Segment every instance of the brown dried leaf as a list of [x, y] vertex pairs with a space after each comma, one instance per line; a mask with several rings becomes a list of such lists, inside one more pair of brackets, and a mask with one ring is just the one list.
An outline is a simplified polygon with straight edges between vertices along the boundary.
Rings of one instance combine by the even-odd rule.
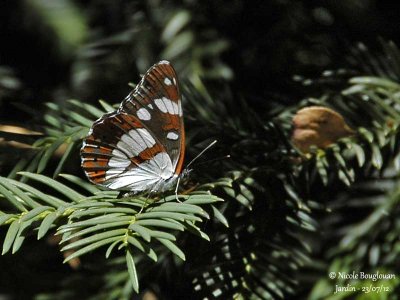
[[327, 107], [315, 106], [307, 107], [299, 110], [293, 118], [293, 123], [294, 129], [292, 135], [292, 143], [300, 150], [305, 153], [308, 153], [313, 145], [319, 148], [325, 148], [334, 143], [339, 139], [354, 134], [354, 132], [346, 123], [343, 117], [338, 113]]

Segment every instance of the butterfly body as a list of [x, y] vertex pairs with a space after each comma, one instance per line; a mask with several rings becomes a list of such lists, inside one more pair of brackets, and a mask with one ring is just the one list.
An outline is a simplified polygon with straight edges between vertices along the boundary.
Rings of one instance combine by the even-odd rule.
[[185, 137], [182, 106], [176, 73], [170, 63], [166, 61], [161, 61], [150, 68], [136, 87], [122, 102], [118, 110], [104, 115], [94, 123], [84, 141], [81, 149], [82, 167], [89, 180], [96, 184], [115, 190], [122, 190], [134, 193], [144, 191], [163, 192], [173, 187], [181, 175], [185, 148]]

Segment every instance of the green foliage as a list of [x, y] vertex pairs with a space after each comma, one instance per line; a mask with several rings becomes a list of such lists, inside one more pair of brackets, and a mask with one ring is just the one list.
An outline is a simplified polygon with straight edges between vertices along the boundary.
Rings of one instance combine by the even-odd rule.
[[[333, 204], [337, 212], [345, 212], [349, 208], [369, 211], [365, 218], [353, 221], [350, 226], [345, 225], [346, 220], [340, 217], [334, 224], [324, 225], [331, 232], [331, 227], [344, 232], [337, 246], [330, 251], [329, 256], [332, 260], [327, 272], [342, 272], [351, 274], [353, 271], [357, 273], [375, 274], [378, 272], [384, 275], [397, 274], [396, 261], [399, 254], [398, 243], [399, 226], [397, 218], [398, 210], [399, 192], [397, 186], [398, 179], [393, 177], [393, 172], [389, 171], [385, 178], [379, 179], [373, 177], [360, 185], [353, 188], [357, 190], [357, 198], [343, 198]], [[376, 288], [379, 292], [379, 285], [390, 291], [370, 293], [380, 299], [392, 299], [399, 289], [400, 285], [398, 278], [375, 280], [371, 282], [364, 280], [349, 280], [337, 278], [336, 280], [321, 279], [316, 283], [309, 299], [329, 299], [335, 289], [335, 285], [344, 286], [350, 284], [356, 287], [356, 291], [345, 293], [340, 293], [332, 299], [368, 299], [365, 290], [371, 286]], [[333, 235], [333, 231], [328, 234]]]
[[[351, 273], [356, 272], [390, 274], [396, 274], [395, 259], [399, 254], [396, 240], [398, 235], [397, 225], [399, 154], [399, 109], [398, 102], [399, 84], [391, 78], [398, 78], [399, 61], [393, 58], [399, 57], [400, 52], [394, 44], [383, 42], [383, 54], [374, 55], [363, 45], [358, 45], [359, 52], [368, 53], [369, 59], [362, 63], [372, 65], [367, 76], [351, 77], [348, 81], [348, 86], [343, 88], [340, 94], [334, 94], [311, 102], [332, 107], [343, 114], [356, 131], [354, 136], [342, 139], [325, 150], [318, 149], [306, 164], [307, 168], [302, 170], [312, 174], [314, 180], [319, 179], [329, 188], [337, 179], [350, 188], [343, 188], [326, 202], [326, 210], [331, 213], [330, 218], [325, 214], [319, 221], [321, 228], [325, 233], [323, 240], [328, 246], [321, 263], [324, 267], [318, 269], [322, 278], [315, 283], [309, 299], [391, 299], [398, 294], [399, 284], [397, 279], [375, 281], [359, 280], [330, 279], [326, 276], [331, 272]], [[355, 287], [355, 291], [333, 294], [336, 286], [344, 286], [348, 284]], [[380, 286], [390, 289], [385, 292], [366, 293], [365, 289]], [[393, 61], [389, 68], [387, 61]], [[376, 71], [382, 77], [376, 77]]]
[[[0, 225], [3, 232], [2, 251], [4, 255], [18, 252], [34, 238], [43, 241], [47, 237], [57, 237], [66, 262], [80, 261], [81, 269], [64, 275], [62, 280], [50, 283], [50, 288], [34, 291], [37, 299], [141, 299], [149, 290], [160, 299], [359, 299], [394, 299], [400, 292], [399, 281], [345, 281], [328, 279], [329, 272], [395, 273], [399, 255], [398, 192], [400, 160], [399, 138], [400, 112], [400, 52], [394, 43], [381, 41], [381, 49], [373, 51], [361, 43], [349, 50], [346, 68], [323, 71], [319, 78], [303, 78], [297, 74], [294, 79], [300, 84], [295, 91], [283, 78], [288, 65], [296, 61], [291, 72], [325, 68], [326, 53], [312, 43], [316, 41], [330, 47], [332, 40], [315, 33], [314, 23], [305, 17], [307, 7], [298, 2], [271, 1], [269, 8], [279, 6], [285, 16], [268, 26], [268, 35], [260, 35], [260, 28], [241, 27], [250, 11], [252, 25], [262, 7], [217, 1], [197, 2], [117, 1], [108, 3], [101, 1], [83, 5], [76, 1], [56, 1], [63, 9], [58, 9], [49, 2], [37, 0], [22, 6], [30, 9], [24, 15], [52, 40], [48, 47], [58, 53], [49, 59], [49, 66], [55, 58], [68, 65], [66, 75], [40, 87], [36, 99], [53, 99], [42, 107], [34, 107], [32, 98], [17, 94], [23, 90], [28, 96], [34, 89], [12, 68], [0, 65], [0, 102], [12, 98], [18, 109], [33, 116], [35, 133], [19, 134], [0, 131], [0, 147], [3, 140], [21, 143], [23, 148], [11, 143], [1, 148], [0, 207]], [[219, 140], [213, 150], [206, 153], [181, 188], [178, 202], [172, 193], [157, 195], [121, 195], [117, 192], [103, 190], [84, 179], [79, 164], [79, 147], [94, 120], [115, 109], [128, 90], [127, 84], [159, 59], [172, 60], [181, 80], [187, 139], [187, 161], [199, 153], [210, 140]], [[343, 116], [355, 133], [323, 149], [314, 148], [309, 154], [301, 153], [291, 145], [293, 115], [300, 109], [312, 105], [328, 106]], [[332, 295], [336, 285], [348, 283], [358, 287], [387, 285], [391, 292], [372, 296], [358, 291]], [[329, 23], [329, 15], [320, 6], [312, 11], [313, 18]], [[296, 33], [302, 36], [300, 40], [286, 38]], [[344, 66], [342, 58], [332, 64]], [[108, 100], [94, 104], [100, 96]], [[291, 27], [281, 20], [292, 19]], [[77, 100], [63, 100], [72, 94]], [[308, 41], [302, 40], [306, 31]], [[222, 160], [209, 160], [221, 156]]]
[[[357, 171], [361, 168], [369, 170], [373, 168], [381, 170], [393, 162], [397, 169], [399, 156], [399, 146], [397, 142], [399, 133], [398, 125], [400, 116], [398, 96], [400, 85], [388, 77], [362, 76], [357, 76], [348, 78], [348, 85], [334, 92], [328, 90], [318, 98], [307, 98], [299, 106], [317, 105], [329, 107], [343, 115], [356, 132], [353, 136], [341, 139], [336, 143], [324, 150], [315, 148], [312, 156], [314, 160], [311, 167], [306, 164], [299, 167], [306, 168], [306, 172], [310, 168], [317, 173], [312, 175], [312, 179], [317, 174], [325, 186], [335, 181], [333, 174], [349, 187], [354, 182]], [[399, 51], [395, 45], [388, 43], [383, 45], [386, 50], [384, 59], [390, 60], [394, 57], [398, 57]], [[366, 61], [380, 71], [380, 65], [388, 66], [386, 62], [379, 61], [369, 54], [371, 61]], [[288, 118], [287, 112], [283, 112], [280, 118], [284, 123]], [[358, 46], [363, 52], [367, 52], [365, 45]], [[398, 65], [394, 64], [391, 68], [396, 69]], [[387, 73], [393, 74], [392, 70], [386, 70]], [[331, 77], [338, 73], [330, 72]]]
[[[160, 243], [181, 259], [185, 261], [185, 256], [181, 249], [175, 244], [177, 238], [169, 231], [190, 231], [203, 238], [208, 240], [208, 236], [196, 225], [209, 215], [199, 205], [212, 203], [222, 200], [205, 192], [179, 197], [183, 203], [175, 203], [175, 196], [169, 196], [157, 203], [146, 206], [146, 198], [138, 197], [126, 197], [118, 199], [118, 192], [104, 192], [97, 190], [89, 196], [85, 196], [77, 192], [67, 185], [43, 175], [25, 172], [18, 173], [35, 182], [41, 183], [49, 189], [46, 193], [13, 179], [0, 178], [2, 196], [21, 213], [1, 213], [1, 224], [9, 226], [3, 245], [2, 255], [11, 250], [14, 254], [22, 245], [27, 234], [37, 231], [37, 239], [43, 238], [53, 227], [57, 229], [56, 235], [61, 235], [62, 251], [75, 249], [65, 260], [65, 262], [92, 251], [102, 246], [109, 245], [105, 256], [110, 256], [113, 248], [125, 249], [128, 268], [134, 290], [138, 293], [138, 280], [134, 260], [138, 251], [142, 252], [154, 261], [157, 261], [157, 255], [153, 248], [155, 243]], [[83, 181], [68, 174], [65, 178], [73, 179], [73, 185], [85, 186]], [[91, 185], [89, 190], [94, 189]]]
[[[199, 205], [210, 205], [223, 199], [211, 195], [209, 190], [202, 190], [179, 196], [181, 203], [176, 203], [175, 194], [161, 198], [149, 199], [144, 196], [125, 196], [118, 198], [118, 192], [102, 191], [84, 180], [71, 174], [59, 174], [72, 151], [76, 150], [79, 142], [86, 134], [93, 121], [87, 117], [97, 118], [105, 113], [93, 106], [72, 99], [65, 108], [52, 103], [47, 104], [49, 111], [44, 118], [48, 125], [44, 127], [46, 135], [40, 138], [33, 144], [36, 153], [32, 160], [27, 159], [10, 173], [9, 178], [0, 177], [0, 191], [2, 198], [10, 203], [10, 208], [1, 213], [0, 224], [9, 227], [3, 243], [3, 253], [18, 251], [27, 235], [37, 232], [37, 238], [41, 239], [47, 234], [56, 230], [55, 234], [61, 236], [61, 251], [74, 250], [63, 260], [66, 262], [93, 251], [100, 247], [108, 246], [105, 257], [109, 257], [114, 249], [125, 250], [127, 268], [134, 291], [139, 292], [138, 276], [135, 265], [139, 252], [156, 262], [158, 258], [155, 247], [160, 248], [160, 245], [184, 261], [186, 256], [176, 243], [176, 233], [187, 231], [209, 241], [208, 235], [200, 230], [199, 224], [205, 219], [209, 219], [209, 214]], [[58, 176], [60, 181], [41, 174], [47, 167], [50, 159], [62, 144], [67, 145], [54, 172], [54, 177]], [[227, 226], [227, 221], [215, 206], [211, 206], [213, 214]], [[108, 104], [102, 102], [103, 107], [111, 108]], [[25, 168], [29, 171], [18, 171]], [[34, 169], [37, 173], [29, 172]]]
[[[156, 265], [167, 263], [178, 269], [183, 267], [166, 254], [170, 253], [187, 263], [192, 271], [179, 277], [165, 280], [189, 281], [185, 289], [192, 289], [198, 298], [275, 299], [297, 294], [299, 273], [311, 263], [312, 247], [303, 239], [322, 226], [315, 221], [312, 213], [322, 208], [316, 199], [309, 200], [304, 190], [304, 180], [309, 185], [321, 182], [328, 187], [338, 180], [350, 187], [358, 178], [375, 170], [382, 171], [397, 160], [399, 150], [397, 141], [399, 117], [395, 97], [399, 91], [399, 85], [388, 79], [358, 76], [350, 79], [349, 85], [336, 95], [310, 99], [299, 106], [314, 104], [329, 106], [344, 114], [356, 133], [352, 136], [344, 138], [326, 149], [317, 149], [306, 158], [295, 152], [287, 141], [290, 127], [287, 111], [270, 116], [260, 116], [247, 105], [238, 103], [243, 115], [239, 118], [234, 112], [232, 98], [227, 88], [215, 95], [189, 84], [183, 86], [185, 99], [190, 99], [187, 106], [190, 141], [198, 141], [208, 136], [217, 137], [222, 145], [231, 144], [231, 159], [223, 162], [224, 173], [210, 169], [206, 177], [208, 182], [195, 186], [187, 195], [178, 195], [183, 203], [176, 203], [174, 195], [148, 199], [144, 196], [124, 196], [120, 199], [117, 192], [104, 191], [71, 174], [61, 174], [62, 170], [95, 119], [114, 108], [102, 100], [101, 108], [74, 100], [61, 104], [49, 103], [45, 118], [44, 135], [33, 144], [35, 153], [32, 159], [24, 158], [11, 173], [9, 177], [0, 179], [0, 192], [10, 205], [1, 217], [2, 224], [9, 227], [3, 245], [3, 253], [19, 251], [27, 235], [35, 231], [39, 240], [52, 231], [61, 237], [61, 251], [68, 251], [66, 262], [104, 247], [106, 258], [122, 255], [119, 251], [124, 250], [125, 271], [119, 271], [124, 280], [116, 284], [121, 288], [130, 282], [124, 295], [128, 297], [132, 291], [139, 292], [139, 282], [151, 280], [141, 266], [147, 256]], [[184, 237], [186, 233], [194, 234], [210, 242], [195, 246]], [[52, 172], [49, 162], [61, 145], [65, 146]], [[346, 266], [333, 260], [331, 270], [349, 269], [360, 262]], [[336, 254], [358, 251], [340, 243]], [[363, 110], [374, 118], [360, 118], [354, 111]], [[353, 248], [362, 243], [350, 234], [342, 240], [353, 239]], [[373, 223], [365, 219], [357, 228], [366, 228]], [[40, 173], [53, 173], [54, 179]], [[203, 254], [194, 260], [193, 252]], [[204, 219], [209, 219], [205, 226], [200, 226]], [[378, 217], [370, 217], [376, 222], [382, 218]], [[299, 164], [295, 157], [300, 157], [303, 161]], [[371, 250], [372, 255], [376, 256], [377, 250]], [[314, 290], [313, 297], [319, 298]], [[212, 101], [216, 98], [226, 101]]]
[[[327, 185], [329, 181], [328, 175], [333, 175], [332, 171], [336, 172], [339, 179], [349, 186], [354, 182], [357, 168], [373, 168], [380, 170], [394, 161], [396, 167], [400, 166], [398, 160], [399, 146], [397, 142], [399, 135], [399, 124], [400, 112], [396, 109], [399, 104], [397, 97], [400, 90], [400, 85], [388, 79], [373, 77], [354, 77], [349, 80], [350, 86], [344, 90], [337, 97], [327, 98], [321, 100], [311, 99], [309, 104], [330, 106], [346, 115], [352, 124], [357, 124], [356, 134], [352, 137], [342, 139], [337, 143], [324, 150], [315, 148], [316, 170], [323, 183]], [[384, 157], [390, 157], [391, 160], [384, 161]], [[358, 114], [359, 110], [364, 112], [363, 116]]]
[[[178, 195], [183, 203], [175, 203], [175, 194], [161, 199], [136, 196], [125, 196], [119, 199], [117, 192], [103, 191], [72, 174], [60, 174], [71, 153], [77, 150], [80, 141], [85, 135], [93, 121], [105, 112], [91, 105], [72, 100], [62, 106], [52, 103], [46, 105], [49, 109], [44, 118], [47, 124], [44, 135], [34, 143], [36, 154], [13, 170], [10, 177], [1, 179], [3, 198], [15, 207], [4, 213], [4, 225], [9, 226], [3, 246], [3, 254], [11, 250], [13, 254], [20, 248], [26, 236], [36, 231], [38, 239], [55, 230], [61, 238], [62, 251], [70, 251], [64, 262], [67, 262], [104, 246], [109, 247], [104, 251], [107, 258], [117, 250], [124, 250], [126, 263], [132, 289], [138, 293], [140, 273], [137, 264], [142, 261], [142, 256], [150, 258], [154, 263], [170, 259], [165, 256], [169, 251], [182, 260], [186, 259], [185, 249], [192, 249], [193, 245], [180, 236], [187, 231], [213, 243], [210, 245], [196, 245], [197, 251], [208, 254], [188, 263], [196, 270], [190, 276], [190, 283], [199, 296], [215, 295], [252, 297], [256, 295], [263, 297], [283, 296], [295, 292], [294, 274], [278, 280], [281, 270], [292, 274], [308, 261], [308, 249], [296, 234], [315, 229], [307, 204], [302, 201], [292, 177], [282, 171], [277, 178], [276, 169], [268, 164], [274, 159], [268, 156], [260, 160], [261, 164], [251, 167], [246, 171], [240, 170], [229, 172], [223, 177], [198, 186], [186, 195]], [[265, 154], [285, 136], [269, 121], [257, 135], [247, 139], [243, 139], [252, 128], [262, 123], [255, 118], [240, 119], [242, 130], [236, 131], [238, 119], [233, 115], [222, 122], [216, 116], [208, 120], [214, 123], [210, 135], [232, 140], [235, 158], [241, 156], [242, 145], [247, 144], [265, 148]], [[209, 96], [192, 88], [186, 89], [193, 100], [191, 109], [199, 108]], [[61, 144], [68, 144], [53, 173], [50, 169], [50, 159]], [[201, 221], [212, 216], [206, 232], [200, 228]], [[221, 288], [221, 277], [230, 281], [229, 288]], [[228, 115], [228, 106], [219, 106], [219, 112]], [[58, 179], [53, 179], [39, 172], [51, 172]], [[264, 142], [264, 135], [276, 136], [267, 143]], [[280, 251], [286, 243], [292, 245], [286, 252]], [[272, 228], [280, 228], [280, 235], [273, 234]], [[233, 136], [221, 136], [228, 128]], [[283, 149], [277, 147], [274, 155], [279, 155]], [[102, 102], [103, 108], [112, 109], [108, 104]], [[238, 220], [226, 219], [226, 213]], [[274, 264], [274, 268], [265, 268], [268, 263]], [[224, 199], [226, 204], [213, 205]], [[232, 264], [232, 259], [241, 263]], [[249, 110], [249, 116], [256, 115]], [[271, 239], [263, 239], [271, 234]], [[203, 113], [205, 123], [207, 114]], [[287, 169], [290, 165], [286, 159]], [[205, 206], [206, 212], [200, 205]]]

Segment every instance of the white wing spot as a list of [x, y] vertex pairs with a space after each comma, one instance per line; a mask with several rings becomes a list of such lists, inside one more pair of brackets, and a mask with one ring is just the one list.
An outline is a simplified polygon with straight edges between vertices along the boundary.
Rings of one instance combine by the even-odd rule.
[[165, 104], [162, 99], [155, 99], [154, 102], [156, 105], [162, 112], [167, 113], [168, 111], [167, 106], [166, 108]]
[[144, 150], [150, 148], [156, 144], [156, 142], [152, 136], [147, 130], [143, 128], [133, 129], [128, 132], [128, 134], [123, 134], [120, 141], [117, 144], [117, 148], [122, 150], [121, 152], [125, 153], [130, 156], [136, 156]]
[[156, 142], [152, 136], [147, 130], [143, 128], [138, 128], [140, 129], [133, 129], [129, 131], [129, 134], [132, 138], [135, 141], [142, 147], [141, 151], [139, 153], [147, 148], [149, 148], [155, 145], [157, 143]]
[[148, 106], [150, 109], [154, 109], [153, 108], [152, 104], [148, 104]]
[[154, 102], [159, 109], [164, 113], [168, 113], [174, 115], [178, 115], [179, 113], [179, 105], [176, 103], [165, 97], [160, 98], [162, 99], [155, 99]]
[[106, 181], [113, 178], [114, 177], [118, 176], [125, 171], [124, 170], [123, 168], [113, 168], [115, 169], [110, 169], [106, 171], [105, 175], [105, 179]]
[[174, 132], [168, 132], [167, 137], [168, 139], [173, 140], [177, 140], [179, 137], [179, 135]]
[[181, 100], [178, 100], [178, 113], [181, 118], [183, 114]]
[[[131, 164], [130, 160], [125, 157], [123, 158], [116, 156], [114, 156], [109, 160], [108, 165], [110, 167], [116, 168], [120, 168], [124, 169], [125, 168]], [[116, 150], [115, 148], [114, 151]]]
[[109, 180], [105, 184], [109, 189], [137, 191], [148, 190], [156, 186], [158, 191], [163, 191], [169, 188], [172, 183], [173, 185], [174, 173], [174, 169], [170, 158], [168, 154], [164, 152], [160, 152], [152, 158], [142, 163], [136, 168], [125, 171], [121, 169], [111, 169], [106, 171], [106, 181]]
[[124, 158], [124, 159], [128, 157], [122, 152], [118, 149], [114, 149], [112, 152], [112, 155], [119, 158]]
[[167, 77], [164, 79], [164, 83], [169, 86], [173, 84], [172, 83], [171, 80]]
[[148, 110], [144, 108], [140, 108], [137, 112], [136, 115], [137, 113], [137, 115], [140, 120], [144, 120], [146, 121], [151, 119], [151, 116]]
[[177, 79], [173, 78], [173, 84], [176, 85], [177, 83], [176, 84], [176, 80]]

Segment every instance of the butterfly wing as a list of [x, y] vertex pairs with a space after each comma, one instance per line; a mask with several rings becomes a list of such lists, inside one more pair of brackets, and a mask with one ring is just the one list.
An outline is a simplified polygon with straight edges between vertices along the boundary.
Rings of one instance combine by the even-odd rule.
[[121, 104], [120, 110], [137, 117], [159, 140], [165, 147], [171, 159], [176, 174], [180, 174], [182, 169], [185, 147], [185, 137], [182, 106], [181, 99], [176, 72], [168, 61], [160, 61], [149, 69], [140, 82], [136, 87]]
[[165, 190], [173, 178], [180, 174], [183, 162], [184, 150], [184, 132], [181, 103], [175, 71], [168, 62], [163, 61], [151, 67], [135, 89], [121, 104], [120, 108], [116, 111], [105, 115], [94, 123], [88, 135], [85, 139], [81, 150], [82, 166], [89, 180], [95, 183], [112, 189], [136, 191], [153, 190]]

